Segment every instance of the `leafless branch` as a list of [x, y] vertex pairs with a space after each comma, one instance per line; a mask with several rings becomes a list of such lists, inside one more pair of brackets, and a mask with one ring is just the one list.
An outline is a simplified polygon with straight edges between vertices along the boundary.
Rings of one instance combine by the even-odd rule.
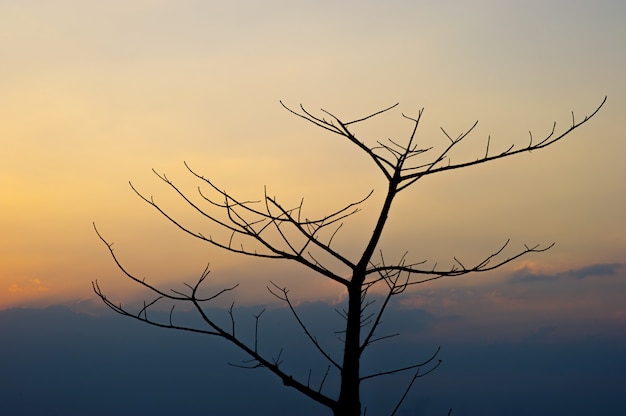
[[459, 267], [455, 264], [446, 270], [438, 269], [419, 269], [412, 265], [383, 265], [371, 268], [367, 270], [367, 274], [397, 272], [403, 272], [408, 273], [412, 276], [430, 276], [419, 280], [409, 280], [404, 286], [410, 286], [427, 282], [445, 277], [456, 277], [472, 273], [490, 271], [501, 267], [517, 259], [530, 253], [539, 253], [547, 251], [554, 246], [554, 243], [544, 247], [537, 245], [531, 247], [524, 245], [524, 249], [509, 257], [493, 262], [504, 250], [508, 245], [511, 240], [507, 240], [502, 246], [479, 262], [470, 267], [466, 267], [455, 258], [454, 258]]
[[[420, 368], [418, 368], [408, 385], [399, 401], [391, 414], [391, 416], [395, 415], [401, 406], [412, 387], [416, 379], [427, 375], [436, 369], [443, 361], [439, 360], [436, 365], [425, 373], [420, 373]], [[451, 414], [452, 409], [449, 410], [448, 416]]]
[[[307, 218], [303, 211], [304, 200], [291, 207], [283, 204], [265, 190], [260, 200], [239, 199], [194, 170], [185, 162], [185, 167], [203, 185], [192, 198], [164, 174], [153, 173], [170, 188], [197, 214], [224, 233], [215, 238], [193, 230], [171, 215], [151, 197], [142, 194], [130, 183], [132, 190], [143, 200], [183, 232], [228, 252], [259, 258], [291, 260], [343, 286], [348, 292], [348, 305], [334, 310], [345, 320], [345, 329], [341, 331], [343, 346], [343, 361], [332, 358], [302, 320], [288, 295], [288, 290], [271, 281], [267, 289], [274, 296], [285, 303], [311, 343], [329, 363], [317, 390], [311, 387], [311, 369], [305, 383], [298, 381], [283, 369], [282, 348], [276, 356], [264, 356], [259, 351], [260, 319], [265, 309], [254, 315], [254, 342], [246, 343], [241, 340], [233, 303], [226, 311], [230, 323], [221, 324], [209, 315], [204, 305], [237, 288], [236, 284], [203, 296], [198, 295], [209, 274], [208, 264], [194, 284], [184, 283], [184, 288], [164, 291], [145, 279], [135, 276], [122, 266], [111, 245], [102, 236], [94, 224], [95, 232], [108, 249], [115, 263], [125, 276], [150, 292], [149, 300], [134, 311], [108, 299], [101, 289], [97, 280], [92, 282], [93, 290], [103, 303], [117, 313], [154, 326], [209, 335], [225, 339], [243, 352], [248, 357], [235, 367], [248, 369], [265, 368], [280, 378], [284, 385], [291, 387], [338, 414], [358, 414], [361, 410], [358, 389], [360, 381], [416, 370], [392, 414], [396, 414], [417, 379], [435, 370], [442, 360], [435, 361], [440, 349], [424, 362], [361, 376], [359, 362], [366, 348], [374, 343], [399, 334], [376, 335], [392, 297], [402, 294], [409, 287], [438, 279], [494, 270], [528, 254], [544, 252], [554, 246], [528, 245], [510, 255], [505, 254], [509, 240], [477, 262], [462, 261], [454, 255], [448, 269], [435, 265], [427, 269], [427, 261], [407, 262], [406, 251], [396, 263], [388, 264], [380, 251], [380, 262], [372, 262], [396, 196], [423, 177], [437, 173], [484, 163], [521, 153], [541, 149], [559, 141], [595, 116], [606, 103], [605, 98], [594, 111], [578, 122], [572, 111], [570, 126], [558, 133], [556, 121], [544, 138], [537, 140], [530, 131], [527, 146], [517, 148], [513, 145], [498, 153], [492, 151], [491, 135], [487, 137], [484, 155], [470, 161], [452, 162], [455, 150], [476, 128], [478, 121], [456, 136], [441, 128], [445, 143], [441, 148], [417, 146], [416, 135], [424, 109], [419, 109], [417, 117], [401, 115], [413, 125], [406, 143], [394, 139], [363, 141], [351, 130], [354, 126], [394, 109], [398, 103], [348, 122], [321, 108], [321, 116], [314, 115], [301, 105], [295, 110], [281, 104], [290, 113], [318, 127], [342, 137], [365, 153], [382, 173], [387, 181], [387, 190], [370, 237], [364, 241], [363, 253], [354, 262], [331, 246], [344, 221], [356, 214], [373, 191], [360, 200], [342, 206], [329, 214], [313, 219]], [[174, 324], [174, 307], [180, 303], [191, 305], [203, 320], [201, 328]], [[339, 398], [333, 399], [321, 393], [332, 366], [337, 369], [341, 383]], [[151, 307], [171, 302], [168, 318], [155, 319]], [[371, 289], [381, 283], [386, 284], [386, 292], [380, 304], [371, 299]]]
[[[385, 371], [381, 371], [377, 373], [372, 374], [361, 377], [360, 380], [362, 381], [373, 378], [382, 376], [395, 374], [413, 369], [423, 367], [434, 361], [440, 351], [440, 347], [438, 347], [434, 354], [425, 361], [420, 363], [396, 369]], [[434, 371], [440, 364], [442, 360], [438, 360], [434, 367], [428, 370], [428, 372], [423, 374], [422, 376]]]
[[[472, 131], [476, 124], [457, 139], [453, 139], [442, 129], [444, 133], [451, 142], [451, 143], [438, 158], [423, 171], [409, 174], [403, 177], [403, 181], [410, 181], [413, 179], [418, 179], [426, 175], [432, 174], [444, 171], [461, 168], [484, 163], [521, 153], [540, 149], [553, 144], [561, 140], [574, 130], [586, 123], [597, 114], [607, 101], [606, 95], [598, 107], [590, 114], [584, 117], [582, 121], [576, 122], [572, 111], [572, 124], [561, 133], [555, 136], [556, 130], [556, 122], [554, 122], [550, 132], [544, 139], [533, 145], [532, 133], [530, 134], [531, 138], [529, 145], [525, 147], [514, 150], [512, 145], [508, 150], [493, 156], [488, 156], [488, 148], [484, 157], [476, 160], [437, 167], [436, 166], [450, 150]], [[406, 188], [411, 182], [400, 189]]]
[[327, 360], [337, 369], [341, 370], [341, 366], [323, 349], [315, 337], [310, 332], [299, 316], [289, 298], [287, 289], [279, 286], [273, 282], [270, 282], [272, 286], [267, 286], [267, 290], [274, 296], [280, 300], [286, 303], [296, 320], [311, 342], [324, 357]]
[[385, 109], [375, 112], [363, 117], [347, 122], [343, 122], [338, 118], [326, 110], [320, 110], [330, 116], [337, 124], [337, 125], [315, 116], [314, 116], [301, 105], [301, 113], [291, 109], [281, 101], [281, 105], [291, 113], [329, 131], [344, 137], [356, 145], [370, 157], [388, 179], [391, 179], [391, 175], [388, 169], [394, 164], [378, 155], [364, 143], [357, 139], [355, 135], [348, 129], [349, 125], [370, 119], [375, 116], [390, 110], [398, 105], [398, 103]]
[[[177, 292], [173, 295], [162, 291], [145, 281], [134, 276], [124, 269], [113, 252], [112, 245], [101, 236], [94, 225], [97, 234], [109, 250], [117, 266], [127, 277], [143, 286], [158, 295], [153, 301], [145, 303], [138, 313], [131, 312], [120, 304], [116, 304], [109, 300], [101, 289], [97, 281], [91, 282], [94, 293], [102, 300], [104, 304], [117, 313], [157, 327], [196, 333], [219, 337], [227, 340], [252, 358], [247, 362], [253, 364], [239, 367], [246, 368], [266, 368], [280, 378], [286, 386], [292, 387], [314, 400], [330, 408], [334, 408], [336, 404], [335, 400], [328, 397], [296, 380], [280, 368], [282, 351], [276, 358], [268, 359], [264, 358], [258, 351], [258, 325], [255, 331], [255, 341], [253, 346], [249, 347], [236, 336], [235, 329], [235, 320], [233, 311], [234, 303], [228, 310], [231, 322], [231, 331], [225, 330], [207, 315], [201, 304], [216, 299], [219, 295], [235, 289], [238, 285], [223, 289], [208, 297], [202, 298], [198, 297], [199, 288], [209, 274], [208, 269], [204, 270], [197, 282], [193, 286], [186, 285], [191, 288], [191, 293], [187, 295]], [[191, 303], [210, 329], [204, 329], [173, 324], [172, 316], [174, 308], [172, 305], [167, 323], [150, 319], [147, 314], [147, 310], [161, 299]], [[256, 316], [257, 323], [262, 312]]]

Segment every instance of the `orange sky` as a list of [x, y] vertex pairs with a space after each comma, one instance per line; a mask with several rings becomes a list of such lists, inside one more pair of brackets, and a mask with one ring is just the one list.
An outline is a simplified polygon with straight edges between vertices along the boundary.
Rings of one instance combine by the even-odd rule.
[[338, 241], [349, 252], [360, 251], [359, 234], [368, 233], [385, 185], [369, 161], [348, 145], [285, 112], [278, 100], [316, 110], [322, 107], [350, 120], [399, 101], [399, 109], [357, 130], [365, 139], [407, 138], [411, 127], [401, 116], [426, 108], [419, 134], [426, 140], [445, 140], [438, 127], [457, 134], [479, 120], [474, 143], [459, 156], [478, 156], [489, 134], [494, 150], [527, 142], [529, 129], [538, 137], [548, 132], [554, 120], [567, 127], [573, 110], [579, 118], [594, 110], [606, 93], [609, 102], [596, 118], [554, 148], [432, 178], [400, 196], [383, 242], [390, 252], [446, 263], [454, 255], [461, 258], [484, 255], [509, 237], [516, 246], [557, 241], [555, 249], [519, 263], [511, 269], [461, 282], [442, 282], [439, 287], [488, 287], [528, 265], [551, 275], [596, 264], [622, 263], [626, 249], [624, 136], [622, 111], [626, 106], [625, 4], [618, 1], [584, 2], [450, 2], [408, 1], [374, 2], [294, 2], [122, 1], [90, 2], [70, 1], [2, 1], [0, 9], [0, 308], [93, 300], [91, 281], [97, 278], [112, 294], [132, 298], [134, 289], [122, 279], [92, 227], [92, 221], [134, 271], [164, 284], [194, 279], [210, 260], [216, 285], [234, 280], [243, 282], [240, 297], [245, 301], [266, 301], [265, 285], [269, 279], [277, 279], [302, 297], [335, 299], [341, 295], [328, 281], [297, 279], [301, 271], [274, 263], [241, 261], [182, 235], [130, 191], [128, 180], [190, 221], [196, 221], [150, 171], [153, 167], [192, 191], [196, 185], [186, 173], [183, 161], [246, 200], [262, 196], [263, 186], [285, 202], [297, 203], [303, 196], [310, 213], [318, 215], [377, 190]]

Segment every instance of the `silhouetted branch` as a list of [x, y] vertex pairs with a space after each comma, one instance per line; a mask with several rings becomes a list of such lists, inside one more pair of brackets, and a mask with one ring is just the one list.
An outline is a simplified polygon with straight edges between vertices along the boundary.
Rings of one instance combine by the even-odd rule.
[[[224, 293], [235, 289], [238, 285], [223, 289], [208, 297], [204, 298], [198, 298], [198, 289], [208, 275], [208, 269], [204, 270], [195, 285], [186, 285], [191, 288], [191, 293], [187, 295], [174, 291], [175, 295], [168, 294], [141, 279], [134, 276], [121, 266], [111, 246], [99, 233], [94, 225], [97, 234], [109, 250], [117, 266], [127, 277], [159, 295], [155, 300], [144, 304], [138, 313], [132, 313], [121, 305], [111, 302], [102, 291], [97, 281], [92, 282], [93, 291], [103, 302], [107, 306], [118, 314], [135, 319], [153, 326], [219, 337], [227, 340], [251, 357], [249, 361], [256, 364], [238, 367], [245, 368], [266, 368], [280, 378], [286, 386], [292, 387], [314, 400], [330, 408], [336, 407], [336, 401], [301, 383], [285, 372], [280, 368], [282, 349], [277, 357], [267, 360], [258, 351], [258, 326], [255, 332], [254, 346], [250, 347], [236, 337], [234, 313], [233, 314], [234, 302], [228, 310], [231, 323], [231, 332], [225, 330], [207, 315], [201, 304], [213, 300]], [[147, 310], [161, 299], [191, 303], [204, 321], [208, 324], [211, 329], [203, 329], [173, 324], [172, 314], [175, 307], [170, 308], [169, 318], [167, 324], [147, 318]], [[254, 317], [257, 321], [262, 312]]]
[[[390, 416], [394, 416], [398, 410], [401, 406], [412, 387], [416, 379], [425, 376], [436, 369], [441, 363], [440, 359], [437, 364], [426, 373], [420, 374], [420, 369], [418, 368], [408, 385], [399, 401]], [[452, 409], [449, 410], [448, 416], [451, 414]]]
[[320, 383], [320, 385], [318, 389], [318, 392], [322, 392], [321, 391], [329, 373], [331, 367], [332, 366], [328, 365], [325, 373]]
[[[358, 416], [361, 412], [359, 390], [360, 382], [378, 377], [416, 370], [393, 411], [395, 415], [417, 379], [437, 369], [442, 360], [435, 361], [440, 349], [424, 362], [361, 376], [360, 359], [366, 348], [374, 343], [399, 334], [376, 336], [392, 297], [404, 293], [408, 287], [438, 279], [494, 270], [528, 254], [544, 252], [554, 246], [528, 245], [511, 255], [505, 255], [509, 240], [479, 261], [471, 263], [454, 256], [448, 269], [435, 265], [428, 269], [426, 260], [408, 263], [406, 251], [394, 264], [387, 264], [381, 250], [380, 263], [373, 263], [372, 259], [379, 245], [396, 196], [424, 176], [485, 163], [528, 151], [538, 150], [556, 143], [595, 116], [606, 103], [605, 98], [594, 111], [577, 122], [573, 111], [570, 126], [559, 133], [555, 121], [550, 132], [540, 140], [535, 139], [529, 130], [529, 143], [520, 149], [511, 144], [506, 150], [492, 154], [491, 136], [487, 137], [484, 153], [478, 159], [452, 163], [451, 158], [460, 143], [466, 140], [477, 126], [478, 120], [455, 137], [443, 128], [444, 144], [437, 152], [433, 147], [419, 147], [416, 143], [416, 134], [424, 109], [419, 110], [416, 118], [402, 114], [413, 126], [405, 144], [394, 139], [376, 140], [373, 146], [358, 138], [352, 130], [353, 126], [393, 110], [397, 104], [349, 121], [343, 121], [332, 113], [323, 109], [321, 118], [301, 106], [294, 110], [281, 103], [286, 110], [314, 125], [346, 139], [366, 154], [383, 174], [387, 182], [387, 190], [370, 236], [363, 243], [362, 251], [356, 260], [351, 260], [331, 246], [343, 223], [361, 210], [361, 206], [373, 193], [316, 219], [308, 219], [303, 212], [304, 199], [292, 208], [284, 205], [265, 191], [261, 200], [238, 199], [195, 171], [185, 162], [185, 168], [204, 185], [193, 199], [166, 176], [153, 170], [154, 174], [177, 194], [196, 213], [224, 233], [215, 238], [193, 230], [165, 211], [153, 198], [143, 195], [130, 183], [132, 190], [143, 200], [183, 232], [228, 252], [258, 258], [291, 260], [341, 285], [347, 290], [347, 306], [335, 310], [344, 319], [345, 329], [336, 333], [342, 334], [343, 360], [333, 359], [312, 334], [296, 311], [286, 289], [271, 282], [267, 289], [274, 296], [285, 303], [309, 340], [329, 364], [316, 391], [311, 386], [311, 369], [305, 384], [295, 379], [283, 369], [282, 347], [276, 356], [264, 356], [259, 352], [260, 332], [260, 319], [265, 309], [254, 315], [254, 342], [245, 344], [239, 337], [233, 302], [226, 311], [230, 321], [224, 325], [214, 320], [203, 306], [239, 286], [233, 285], [204, 296], [199, 296], [200, 290], [209, 273], [208, 265], [194, 284], [185, 284], [182, 290], [163, 291], [144, 279], [136, 277], [123, 267], [110, 244], [102, 236], [94, 225], [95, 232], [108, 249], [115, 263], [125, 276], [150, 292], [150, 297], [137, 312], [108, 300], [96, 280], [92, 282], [93, 290], [103, 303], [117, 313], [154, 326], [209, 335], [225, 339], [248, 357], [235, 367], [250, 369], [265, 368], [281, 379], [283, 383], [332, 410], [335, 416]], [[192, 306], [204, 322], [202, 328], [174, 324], [174, 307], [180, 303]], [[340, 383], [338, 399], [333, 399], [321, 393], [332, 367], [338, 370]], [[149, 309], [168, 302], [172, 303], [168, 317], [162, 322], [147, 314]], [[370, 289], [382, 282], [388, 285], [380, 307], [368, 298]]]
[[[557, 124], [554, 122], [550, 133], [543, 139], [539, 143], [533, 144], [532, 133], [530, 133], [531, 141], [527, 146], [513, 151], [514, 146], [509, 147], [508, 150], [493, 156], [488, 156], [488, 151], [489, 141], [488, 139], [487, 151], [485, 156], [477, 160], [447, 165], [448, 166], [435, 167], [453, 147], [469, 134], [477, 124], [477, 122], [465, 133], [460, 136], [456, 139], [452, 139], [442, 128], [442, 130], [451, 143], [438, 158], [423, 171], [409, 174], [402, 178], [403, 181], [411, 180], [415, 180], [427, 175], [449, 170], [461, 168], [484, 163], [521, 153], [540, 149], [546, 147], [559, 141], [565, 137], [571, 132], [584, 124], [597, 114], [607, 101], [607, 95], [591, 114], [584, 117], [582, 121], [576, 123], [572, 111], [572, 125], [555, 137], [556, 128]], [[403, 189], [415, 181], [411, 181], [399, 190]]]
[[273, 282], [271, 280], [270, 282], [274, 289], [271, 287], [267, 286], [268, 291], [274, 296], [287, 304], [292, 314], [311, 342], [322, 355], [335, 367], [341, 371], [341, 366], [323, 349], [317, 340], [309, 331], [307, 327], [303, 322], [297, 313], [290, 300], [288, 296], [288, 291], [285, 287], [280, 287]]
[[[379, 271], [380, 279], [386, 282], [388, 286], [388, 291], [370, 329], [361, 345], [359, 352], [362, 354], [365, 349], [374, 342], [397, 336], [398, 334], [393, 334], [374, 338], [375, 332], [381, 322], [382, 317], [387, 307], [392, 296], [396, 295], [402, 292], [406, 286], [406, 283], [398, 285], [398, 281], [401, 272], [393, 270], [385, 270], [383, 269]], [[381, 263], [384, 268], [385, 264], [384, 257], [381, 250], [380, 256], [381, 258]], [[403, 265], [405, 261], [406, 253], [405, 253], [400, 260], [400, 264]], [[371, 286], [371, 284], [366, 284], [364, 288], [365, 293]]]
[[[539, 245], [531, 247], [524, 245], [525, 249], [512, 256], [500, 260], [492, 263], [492, 261], [500, 255], [508, 245], [511, 240], [507, 240], [500, 248], [485, 258], [481, 261], [470, 267], [466, 267], [455, 258], [456, 265], [451, 266], [449, 270], [425, 269], [419, 269], [412, 265], [395, 265], [385, 266], [387, 265], [373, 267], [367, 270], [367, 274], [397, 272], [404, 272], [413, 275], [422, 275], [431, 276], [423, 279], [407, 281], [404, 286], [410, 286], [439, 279], [445, 277], [457, 277], [471, 273], [491, 271], [503, 266], [521, 257], [530, 253], [539, 253], [547, 251], [554, 246], [554, 242], [544, 248]], [[378, 278], [369, 283], [382, 280]], [[425, 262], [415, 263], [422, 264]]]
[[[382, 376], [395, 374], [413, 369], [422, 367], [430, 363], [435, 360], [440, 351], [441, 347], [438, 347], [434, 354], [425, 361], [420, 363], [396, 369], [385, 371], [380, 371], [380, 372], [360, 377], [361, 382], [362, 381], [373, 378]], [[436, 364], [425, 373], [420, 376], [424, 376], [433, 371], [440, 365], [441, 361], [442, 360], [438, 360]]]
[[[316, 260], [312, 261], [304, 257], [305, 252], [312, 259], [311, 251], [306, 251], [306, 247], [311, 244], [350, 268], [354, 266], [352, 262], [329, 246], [341, 225], [334, 230], [326, 241], [321, 240], [319, 236], [322, 230], [359, 212], [358, 206], [371, 196], [372, 191], [362, 199], [347, 205], [319, 219], [311, 220], [301, 218], [302, 203], [295, 209], [286, 209], [275, 199], [265, 194], [264, 200], [265, 212], [251, 207], [260, 201], [249, 201], [241, 202], [216, 186], [209, 180], [198, 174], [185, 164], [187, 168], [193, 175], [207, 183], [210, 187], [224, 197], [224, 203], [220, 204], [212, 200], [200, 191], [200, 196], [213, 206], [224, 209], [229, 222], [224, 221], [202, 209], [165, 176], [154, 172], [157, 177], [171, 187], [189, 205], [197, 212], [223, 229], [230, 232], [229, 242], [220, 242], [199, 232], [192, 231], [162, 209], [154, 200], [143, 195], [131, 184], [131, 188], [140, 198], [153, 207], [169, 221], [188, 234], [222, 249], [239, 254], [255, 257], [294, 260], [339, 283], [347, 285], [347, 280], [323, 266]], [[236, 246], [232, 243], [236, 237], [250, 238], [266, 250], [262, 252], [246, 248], [242, 245]], [[287, 224], [303, 237], [304, 241], [300, 247], [296, 247], [283, 228]], [[272, 242], [270, 235], [266, 238], [264, 233], [270, 225], [277, 232], [286, 248], [281, 248], [276, 242]], [[238, 209], [258, 218], [249, 221]], [[275, 214], [272, 209], [278, 210]]]
[[300, 104], [301, 113], [293, 110], [280, 101], [281, 105], [291, 113], [329, 131], [344, 137], [356, 145], [370, 157], [388, 179], [391, 179], [390, 169], [395, 165], [386, 159], [378, 155], [362, 141], [358, 140], [354, 134], [348, 128], [349, 125], [370, 119], [375, 116], [388, 111], [397, 106], [397, 103], [387, 108], [349, 122], [344, 123], [338, 118], [326, 110], [320, 110], [329, 115], [339, 126], [313, 115], [309, 112]]
[[265, 309], [263, 309], [259, 314], [255, 315], [254, 314], [255, 322], [255, 327], [254, 346], [254, 350], [256, 354], [258, 351], [258, 329], [259, 319], [261, 316], [265, 311]]

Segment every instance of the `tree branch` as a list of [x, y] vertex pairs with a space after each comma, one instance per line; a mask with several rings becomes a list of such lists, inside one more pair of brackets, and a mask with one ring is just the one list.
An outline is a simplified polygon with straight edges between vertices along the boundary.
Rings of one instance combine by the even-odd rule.
[[[303, 322], [297, 313], [290, 300], [288, 296], [288, 291], [285, 287], [280, 287], [273, 282], [269, 281], [274, 288], [274, 289], [268, 286], [267, 288], [270, 293], [274, 296], [287, 304], [289, 308], [296, 320], [307, 336], [311, 342], [322, 355], [336, 368], [341, 371], [342, 367], [323, 349], [317, 340], [309, 331], [307, 327]], [[276, 293], [277, 289], [280, 293]]]
[[[454, 277], [476, 272], [484, 272], [494, 270], [519, 258], [530, 253], [539, 253], [547, 251], [554, 246], [554, 243], [542, 248], [538, 245], [531, 247], [524, 245], [525, 249], [514, 255], [493, 263], [491, 261], [501, 254], [508, 245], [511, 240], [507, 240], [500, 248], [479, 262], [470, 267], [465, 267], [456, 259], [457, 263], [447, 270], [427, 269], [418, 269], [413, 265], [395, 265], [389, 266], [385, 265], [373, 267], [367, 270], [367, 274], [397, 272], [405, 272], [411, 275], [426, 275], [430, 277], [416, 281], [408, 281], [404, 286], [409, 286], [439, 279], [443, 277]], [[381, 280], [381, 277], [369, 282], [370, 283]]]
[[[116, 305], [108, 299], [101, 289], [97, 281], [91, 282], [94, 293], [102, 300], [104, 304], [117, 313], [153, 326], [219, 337], [229, 341], [258, 363], [248, 368], [256, 368], [265, 367], [281, 379], [284, 385], [294, 388], [313, 400], [332, 409], [336, 406], [336, 401], [296, 380], [280, 368], [280, 355], [276, 358], [269, 360], [263, 357], [258, 351], [257, 340], [255, 339], [254, 346], [250, 347], [235, 336], [234, 319], [231, 306], [230, 313], [232, 325], [231, 332], [226, 331], [207, 315], [201, 303], [212, 300], [221, 294], [231, 290], [237, 286], [225, 289], [208, 298], [198, 298], [197, 293], [200, 286], [208, 274], [208, 271], [203, 272], [197, 283], [192, 288], [191, 295], [171, 295], [161, 291], [154, 286], [138, 279], [125, 271], [118, 262], [114, 255], [110, 244], [100, 237], [109, 249], [120, 269], [132, 280], [141, 284], [153, 292], [161, 295], [157, 299], [144, 305], [140, 312], [136, 314], [131, 312], [120, 305]], [[175, 301], [190, 302], [202, 318], [207, 323], [211, 329], [203, 329], [172, 324], [171, 314], [174, 308], [170, 309], [169, 324], [149, 319], [145, 311], [163, 297]], [[255, 317], [258, 322], [260, 314]]]
[[508, 150], [496, 155], [488, 156], [489, 139], [485, 156], [476, 160], [456, 164], [452, 164], [435, 168], [435, 165], [442, 161], [444, 156], [457, 144], [470, 133], [476, 124], [465, 133], [457, 139], [452, 139], [442, 128], [442, 130], [451, 142], [451, 143], [437, 159], [432, 163], [428, 165], [429, 167], [423, 171], [409, 174], [403, 177], [403, 181], [411, 181], [400, 189], [405, 188], [416, 180], [424, 176], [440, 172], [476, 165], [510, 156], [521, 153], [541, 149], [558, 142], [574, 130], [586, 123], [597, 114], [607, 101], [606, 95], [599, 106], [590, 114], [584, 117], [582, 121], [576, 123], [572, 112], [572, 124], [564, 131], [555, 137], [556, 127], [556, 122], [554, 122], [551, 132], [543, 139], [534, 145], [531, 132], [531, 142], [526, 147], [514, 150], [512, 145]]
[[[441, 347], [438, 347], [434, 354], [425, 361], [420, 363], [396, 369], [385, 371], [381, 371], [377, 373], [372, 374], [361, 377], [360, 380], [362, 381], [373, 378], [382, 376], [395, 374], [413, 369], [422, 367], [430, 363], [435, 360], [440, 351]], [[438, 360], [434, 367], [428, 370], [428, 372], [423, 374], [423, 376], [433, 371], [441, 364], [442, 360]]]

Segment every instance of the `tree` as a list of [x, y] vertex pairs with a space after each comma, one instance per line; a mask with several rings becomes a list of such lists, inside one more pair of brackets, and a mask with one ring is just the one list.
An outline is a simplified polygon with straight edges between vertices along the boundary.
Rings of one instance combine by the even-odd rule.
[[[146, 197], [130, 184], [137, 195], [185, 233], [228, 252], [259, 258], [288, 260], [299, 264], [325, 279], [329, 279], [347, 291], [347, 306], [341, 313], [345, 320], [341, 357], [333, 356], [311, 331], [298, 313], [287, 289], [269, 281], [268, 290], [272, 295], [284, 302], [312, 345], [328, 363], [328, 368], [317, 388], [293, 376], [284, 366], [280, 356], [266, 356], [258, 347], [258, 324], [263, 311], [254, 316], [256, 324], [252, 342], [245, 342], [235, 330], [236, 324], [232, 306], [228, 309], [229, 325], [222, 324], [208, 313], [205, 305], [236, 288], [238, 283], [207, 295], [202, 294], [201, 287], [209, 275], [208, 266], [194, 284], [186, 284], [187, 291], [165, 291], [130, 273], [119, 261], [112, 247], [96, 229], [99, 238], [105, 243], [118, 267], [128, 278], [152, 292], [155, 297], [137, 310], [131, 310], [107, 298], [96, 280], [92, 283], [94, 291], [108, 307], [118, 313], [158, 327], [195, 332], [225, 339], [250, 357], [240, 366], [248, 368], [265, 368], [278, 377], [283, 383], [328, 408], [336, 416], [356, 416], [362, 413], [360, 391], [361, 381], [412, 370], [414, 375], [391, 414], [395, 414], [416, 379], [432, 371], [439, 365], [438, 350], [426, 360], [401, 367], [364, 375], [361, 370], [361, 359], [368, 346], [394, 335], [379, 335], [381, 320], [391, 300], [409, 288], [428, 281], [494, 270], [523, 256], [548, 250], [552, 245], [527, 245], [507, 256], [509, 239], [474, 264], [464, 264], [456, 256], [448, 267], [431, 266], [425, 261], [410, 261], [405, 253], [397, 263], [388, 264], [379, 245], [396, 196], [424, 177], [447, 171], [464, 168], [547, 147], [561, 140], [596, 115], [606, 101], [606, 96], [599, 106], [582, 120], [576, 121], [573, 112], [571, 125], [558, 134], [555, 121], [549, 134], [537, 141], [530, 132], [528, 145], [518, 148], [512, 145], [505, 151], [493, 154], [488, 137], [484, 153], [475, 160], [452, 162], [450, 156], [460, 143], [468, 137], [478, 122], [455, 138], [441, 128], [447, 144], [440, 149], [419, 147], [415, 139], [423, 109], [414, 118], [401, 114], [413, 125], [408, 140], [404, 144], [390, 139], [371, 145], [357, 138], [352, 130], [353, 126], [396, 108], [398, 104], [354, 120], [346, 121], [323, 109], [321, 116], [315, 115], [302, 106], [295, 110], [280, 102], [291, 114], [345, 139], [367, 155], [386, 180], [387, 186], [385, 197], [368, 240], [363, 242], [361, 254], [353, 260], [334, 249], [333, 239], [340, 230], [344, 221], [360, 210], [363, 203], [371, 194], [316, 219], [304, 217], [302, 202], [296, 207], [288, 207], [266, 193], [263, 200], [254, 202], [237, 198], [194, 170], [185, 162], [186, 168], [207, 190], [198, 187], [200, 203], [196, 201], [163, 174], [154, 173], [200, 215], [216, 227], [228, 231], [228, 237], [222, 239], [204, 235], [191, 229], [166, 211], [151, 197]], [[175, 324], [172, 318], [175, 306], [180, 302], [192, 305], [207, 326], [200, 327]], [[148, 317], [147, 311], [157, 303], [172, 302], [168, 321]], [[327, 376], [338, 378], [339, 392], [326, 393], [323, 389]], [[372, 294], [377, 286], [383, 287], [385, 294], [375, 308]]]

